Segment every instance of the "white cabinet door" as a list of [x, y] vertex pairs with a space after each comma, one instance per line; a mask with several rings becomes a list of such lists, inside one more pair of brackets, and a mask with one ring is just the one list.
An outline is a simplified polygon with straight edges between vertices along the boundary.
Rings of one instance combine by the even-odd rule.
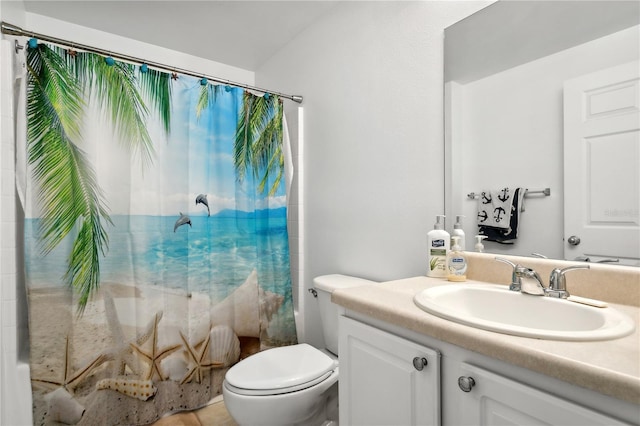
[[457, 395], [449, 395], [457, 398], [461, 421], [456, 423], [475, 426], [496, 425], [573, 425], [577, 426], [598, 425], [605, 425], [610, 426], [628, 424], [617, 420], [568, 401], [472, 365], [462, 363], [460, 369], [460, 377], [467, 378], [472, 378], [475, 383], [469, 392], [465, 392], [458, 387]]
[[440, 353], [407, 340], [345, 317], [340, 317], [340, 331], [339, 353], [340, 365], [339, 394], [340, 424], [352, 426], [440, 425]]

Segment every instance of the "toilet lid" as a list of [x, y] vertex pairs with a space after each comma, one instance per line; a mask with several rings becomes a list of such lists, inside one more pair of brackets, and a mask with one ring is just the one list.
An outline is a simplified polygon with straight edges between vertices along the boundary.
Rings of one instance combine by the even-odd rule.
[[321, 351], [305, 343], [295, 345], [276, 348], [263, 351], [246, 358], [228, 370], [225, 376], [226, 382], [235, 388], [260, 391], [273, 390], [277, 391], [282, 389], [295, 387], [327, 375], [337, 366], [337, 362]]

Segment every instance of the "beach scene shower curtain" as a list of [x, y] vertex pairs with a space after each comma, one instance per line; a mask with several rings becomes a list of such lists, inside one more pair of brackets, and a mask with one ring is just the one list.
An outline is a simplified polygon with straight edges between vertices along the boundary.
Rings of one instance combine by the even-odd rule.
[[291, 288], [287, 227], [282, 102], [276, 95], [254, 94], [237, 87], [215, 85], [205, 79], [159, 71], [84, 52], [63, 49], [32, 40], [28, 42], [27, 131], [28, 180], [25, 199], [24, 246], [29, 319], [31, 373], [35, 424], [130, 425], [150, 424], [168, 413], [196, 409], [220, 394], [225, 371], [241, 359], [268, 348], [296, 343]]

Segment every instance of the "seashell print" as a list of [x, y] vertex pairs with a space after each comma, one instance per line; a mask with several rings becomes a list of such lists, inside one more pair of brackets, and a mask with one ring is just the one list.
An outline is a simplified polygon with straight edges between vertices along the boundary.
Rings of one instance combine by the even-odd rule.
[[238, 362], [240, 355], [240, 342], [233, 330], [229, 326], [223, 325], [219, 325], [212, 328], [210, 332], [210, 344], [209, 353], [210, 361], [214, 362], [223, 363], [222, 367], [226, 367]]
[[99, 381], [96, 385], [96, 390], [109, 389], [114, 390], [125, 395], [145, 401], [155, 395], [157, 388], [153, 384], [151, 380], [127, 379], [122, 378], [120, 379], [107, 378]]
[[77, 424], [81, 419], [86, 409], [63, 388], [61, 387], [46, 395], [45, 399], [47, 403], [48, 420], [68, 424]]
[[183, 353], [183, 358], [175, 357], [170, 357], [163, 360], [161, 364], [163, 369], [166, 373], [168, 375], [168, 379], [174, 381], [180, 381], [188, 370], [187, 362], [184, 358], [185, 354]]
[[284, 300], [283, 296], [263, 289], [258, 283], [257, 270], [254, 269], [244, 283], [211, 309], [210, 316], [212, 323], [230, 325], [238, 336], [261, 337], [261, 331], [267, 328], [272, 317], [281, 306]]

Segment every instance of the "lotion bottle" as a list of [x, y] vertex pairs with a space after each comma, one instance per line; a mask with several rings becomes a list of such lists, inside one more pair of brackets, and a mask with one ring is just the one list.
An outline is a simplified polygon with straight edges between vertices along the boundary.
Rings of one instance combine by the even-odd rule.
[[455, 242], [447, 258], [448, 273], [447, 278], [450, 281], [455, 281], [457, 282], [466, 281], [467, 262], [459, 244], [459, 237], [454, 235], [450, 238]]
[[446, 278], [448, 273], [447, 268], [447, 257], [450, 247], [450, 235], [444, 228], [444, 224], [440, 222], [440, 218], [445, 218], [445, 215], [437, 215], [434, 229], [428, 232], [427, 236], [428, 246], [428, 267], [427, 276], [431, 277]]
[[[465, 234], [463, 229], [462, 218], [466, 216], [463, 215], [456, 215], [456, 221], [453, 227], [453, 232], [452, 230], [451, 236], [459, 236], [459, 241], [458, 245], [460, 246], [461, 250], [466, 250]], [[451, 243], [451, 248], [453, 248], [453, 237]]]

